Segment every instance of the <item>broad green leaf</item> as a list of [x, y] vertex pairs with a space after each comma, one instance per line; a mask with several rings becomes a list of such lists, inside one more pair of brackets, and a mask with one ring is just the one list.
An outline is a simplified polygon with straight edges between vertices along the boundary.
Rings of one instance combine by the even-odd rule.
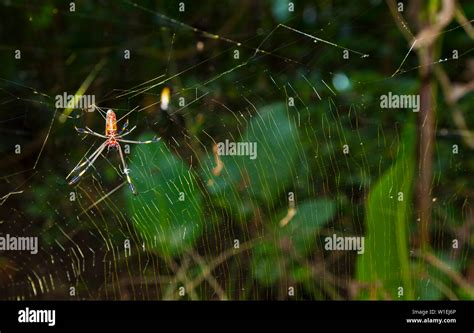
[[284, 104], [275, 104], [260, 109], [250, 122], [246, 131], [243, 136], [243, 141], [257, 143], [257, 158], [253, 160], [247, 158], [242, 161], [242, 172], [245, 172], [248, 179], [250, 194], [263, 203], [271, 204], [292, 182], [296, 181], [295, 166], [305, 157], [299, 144], [299, 137], [297, 129], [295, 125], [288, 116]]
[[[294, 255], [303, 256], [313, 251], [316, 246], [317, 234], [322, 227], [330, 220], [334, 217], [336, 210], [335, 202], [328, 199], [320, 199], [304, 202], [297, 206], [296, 213], [286, 225], [282, 227], [278, 224], [274, 225], [270, 232], [271, 237], [256, 246], [253, 253], [252, 262], [253, 276], [261, 283], [267, 286], [276, 282], [280, 277], [286, 264], [293, 263], [292, 272], [300, 279], [307, 278], [309, 274], [306, 267], [301, 266], [299, 262], [293, 262]], [[296, 253], [287, 253], [283, 252], [283, 245], [288, 239], [291, 243], [291, 247]], [[282, 213], [277, 217], [284, 218], [286, 214]]]
[[[283, 227], [278, 226], [278, 232], [281, 237], [288, 237], [290, 240], [293, 248], [294, 248], [298, 255], [306, 255], [313, 251], [317, 244], [317, 234], [322, 227], [333, 218], [336, 212], [336, 204], [334, 201], [327, 199], [314, 199], [316, 200], [307, 201], [297, 205], [296, 208], [296, 215]], [[281, 217], [285, 217], [283, 213]]]
[[219, 156], [224, 166], [218, 174], [213, 173], [216, 163], [214, 154], [208, 154], [203, 160], [200, 173], [203, 178], [214, 204], [225, 209], [235, 218], [240, 221], [245, 221], [259, 202], [270, 205], [281, 196], [285, 188], [294, 191], [306, 188], [309, 181], [309, 166], [300, 142], [298, 132], [293, 120], [287, 114], [287, 110], [283, 104], [276, 104], [261, 109], [250, 122], [240, 141], [256, 144], [257, 148], [255, 160], [248, 156]]
[[245, 222], [253, 210], [252, 202], [248, 196], [244, 196], [238, 189], [244, 186], [241, 179], [241, 174], [236, 159], [244, 157], [226, 156], [220, 156], [223, 167], [218, 173], [214, 172], [216, 165], [214, 154], [210, 154], [202, 160], [200, 174], [206, 186], [212, 201], [215, 206], [226, 210], [232, 217], [241, 222]]
[[[203, 201], [193, 172], [178, 157], [171, 153], [163, 141], [151, 144], [132, 148], [130, 168], [132, 170], [130, 174], [140, 195], [134, 197], [127, 188], [125, 192], [126, 203], [131, 214], [130, 218], [139, 234], [145, 241], [146, 247], [164, 256], [175, 256], [193, 245], [203, 231]], [[151, 135], [143, 135], [142, 139], [149, 139]]]
[[[368, 292], [361, 293], [360, 298], [381, 299], [387, 298], [396, 299], [410, 299], [414, 297], [410, 275], [408, 231], [409, 222], [413, 220], [412, 209], [412, 201], [414, 182], [415, 158], [415, 135], [414, 126], [409, 122], [404, 130], [398, 148], [398, 156], [396, 162], [386, 171], [372, 188], [366, 202], [366, 212], [365, 225], [366, 229], [365, 252], [357, 257], [357, 279], [369, 286]], [[403, 296], [398, 297], [399, 286], [403, 288]]]

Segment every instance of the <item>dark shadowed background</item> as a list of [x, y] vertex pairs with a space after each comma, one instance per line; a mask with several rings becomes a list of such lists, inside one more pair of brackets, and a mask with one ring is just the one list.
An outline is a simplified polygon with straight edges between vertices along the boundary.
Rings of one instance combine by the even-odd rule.
[[[0, 0], [0, 235], [39, 237], [39, 254], [22, 251], [0, 251], [0, 298], [5, 299], [396, 299], [472, 299], [474, 295], [473, 227], [474, 143], [473, 125], [474, 55], [474, 3], [467, 1], [298, 1], [18, 1]], [[125, 157], [139, 195], [134, 197], [126, 185], [117, 151], [104, 152], [76, 187], [68, 186], [66, 178], [77, 162], [104, 139], [78, 134], [73, 127], [86, 127], [103, 134], [106, 125], [99, 112], [54, 107], [57, 94], [91, 94], [102, 109], [115, 109], [120, 127], [126, 119], [137, 129], [128, 137], [133, 140], [161, 137], [159, 143], [129, 146]], [[380, 108], [380, 96], [388, 93], [420, 96], [420, 112], [405, 108]], [[257, 157], [217, 155], [217, 144], [224, 141], [257, 143]], [[364, 251], [329, 251], [324, 244], [332, 236], [364, 238]], [[170, 103], [166, 111], [159, 106], [164, 87], [170, 89]]]

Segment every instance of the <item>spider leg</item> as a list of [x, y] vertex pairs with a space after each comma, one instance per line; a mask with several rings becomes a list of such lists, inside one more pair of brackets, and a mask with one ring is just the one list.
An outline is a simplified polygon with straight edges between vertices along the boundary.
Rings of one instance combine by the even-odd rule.
[[103, 151], [105, 148], [107, 144], [107, 142], [106, 142], [102, 144], [94, 154], [94, 156], [90, 161], [87, 161], [88, 163], [86, 167], [76, 176], [69, 182], [69, 185], [73, 185], [78, 182], [83, 175], [93, 164]]
[[106, 120], [105, 111], [104, 111], [96, 105], [94, 104], [92, 104], [87, 107], [83, 109], [87, 112], [92, 112], [96, 110], [98, 111], [101, 117], [105, 120]]
[[107, 136], [97, 133], [93, 131], [89, 128], [88, 127], [84, 128], [79, 128], [75, 127], [76, 131], [81, 134], [86, 134], [95, 136], [103, 138], [107, 138]]
[[135, 187], [131, 181], [129, 174], [130, 173], [130, 169], [128, 169], [127, 165], [124, 158], [122, 150], [120, 145], [119, 144], [117, 145], [120, 157], [123, 167], [123, 171], [126, 176], [127, 181], [129, 185], [130, 189], [134, 195], [137, 195], [138, 193]]
[[73, 173], [87, 164], [94, 158], [103, 146], [106, 145], [107, 142], [103, 142], [89, 157], [86, 157], [84, 162], [79, 161], [78, 163], [67, 176], [66, 179], [68, 179], [72, 173]]
[[106, 119], [106, 111], [102, 108], [94, 104], [93, 106], [95, 111], [96, 109], [102, 117], [103, 117], [105, 121]]
[[115, 140], [117, 141], [125, 143], [140, 144], [148, 144], [156, 142], [157, 142], [162, 138], [155, 137], [151, 140], [143, 141], [135, 141], [131, 140], [117, 139]]
[[116, 138], [120, 138], [125, 136], [131, 133], [136, 127], [135, 125], [134, 127], [133, 127], [129, 130], [125, 132], [123, 132], [123, 130], [119, 132], [119, 134], [120, 135], [116, 136]]
[[121, 133], [122, 132], [123, 132], [128, 128], [129, 124], [129, 120], [127, 119], [124, 123], [122, 127]]

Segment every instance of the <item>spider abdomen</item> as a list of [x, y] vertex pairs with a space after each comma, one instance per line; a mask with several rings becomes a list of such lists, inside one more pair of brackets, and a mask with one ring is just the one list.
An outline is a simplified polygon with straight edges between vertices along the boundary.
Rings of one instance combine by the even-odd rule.
[[106, 124], [105, 135], [108, 136], [112, 136], [116, 135], [117, 131], [117, 122], [115, 112], [110, 109], [107, 111], [106, 118]]

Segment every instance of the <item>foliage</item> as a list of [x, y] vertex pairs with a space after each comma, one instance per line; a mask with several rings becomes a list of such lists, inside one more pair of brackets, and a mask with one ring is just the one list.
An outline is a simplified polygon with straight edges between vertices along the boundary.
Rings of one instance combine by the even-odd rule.
[[[473, 260], [472, 245], [473, 148], [466, 139], [474, 121], [471, 91], [455, 102], [445, 96], [437, 71], [430, 76], [436, 120], [433, 164], [431, 238], [425, 251], [419, 252], [416, 186], [423, 171], [418, 169], [421, 123], [418, 115], [406, 109], [381, 109], [381, 94], [418, 94], [427, 81], [419, 78], [424, 68], [402, 33], [386, 2], [298, 1], [294, 13], [288, 11], [286, 1], [240, 1], [218, 6], [213, 2], [186, 2], [186, 12], [177, 11], [179, 1], [122, 1], [102, 3], [83, 0], [72, 13], [64, 2], [56, 1], [29, 4], [25, 1], [5, 2], [2, 6], [0, 68], [0, 152], [1, 233], [39, 235], [43, 250], [36, 257], [0, 253], [0, 298], [66, 298], [71, 284], [78, 288], [77, 298], [146, 299], [472, 299]], [[127, 138], [146, 141], [157, 134], [162, 140], [148, 145], [131, 145], [125, 158], [139, 195], [131, 195], [116, 151], [104, 152], [75, 189], [68, 186], [64, 176], [103, 138], [77, 135], [73, 127], [88, 127], [102, 133], [105, 120], [97, 113], [77, 109], [63, 110], [54, 108], [54, 95], [79, 91], [97, 96], [97, 105], [116, 110], [120, 127], [127, 118], [136, 129]], [[433, 49], [439, 57], [429, 68], [442, 68], [457, 93], [472, 82], [472, 38], [458, 24], [460, 12], [470, 20], [474, 13], [474, 4], [463, 3], [457, 17], [437, 35]], [[324, 250], [325, 238], [333, 235], [365, 238], [365, 252]], [[257, 144], [257, 157], [216, 155], [217, 144], [227, 141]], [[172, 90], [169, 109], [160, 109], [160, 93], [165, 86]], [[428, 18], [442, 3], [432, 0], [419, 11]], [[459, 50], [459, 60], [451, 59], [453, 50]], [[179, 286], [186, 288], [186, 296], [178, 295]], [[124, 50], [132, 51], [130, 59], [124, 59]], [[11, 57], [20, 48], [21, 60]], [[22, 153], [16, 155], [14, 146], [21, 145]], [[425, 26], [407, 22], [410, 27]]]

